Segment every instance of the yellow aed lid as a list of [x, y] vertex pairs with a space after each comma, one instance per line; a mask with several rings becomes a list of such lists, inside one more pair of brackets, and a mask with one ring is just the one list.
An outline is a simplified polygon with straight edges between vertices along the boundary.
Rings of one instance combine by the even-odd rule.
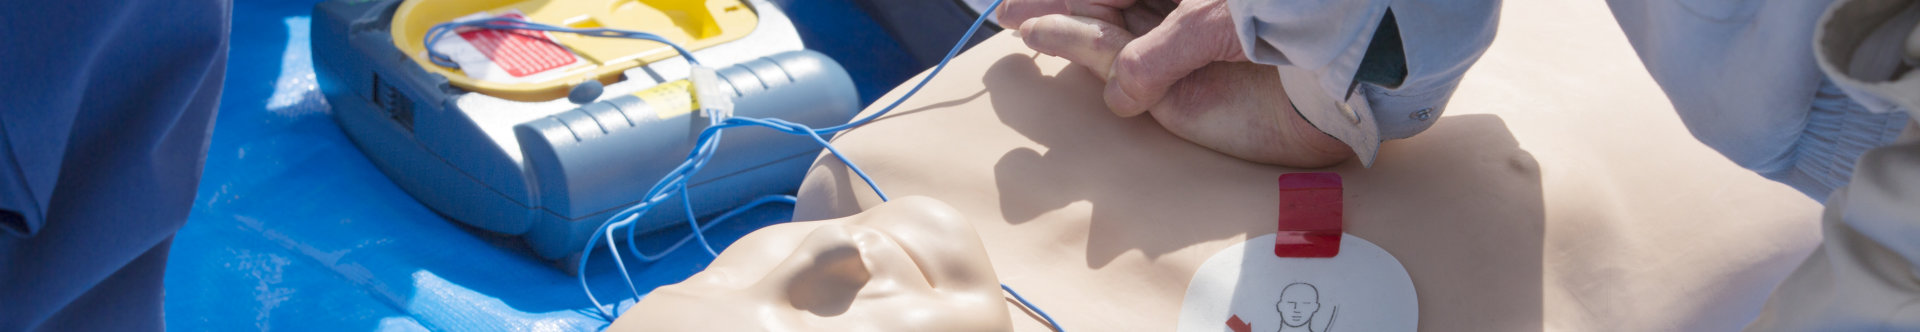
[[[550, 100], [565, 97], [573, 85], [591, 79], [606, 84], [615, 83], [623, 70], [680, 55], [667, 45], [645, 40], [583, 36], [565, 33], [550, 33], [552, 43], [541, 42], [535, 47], [506, 38], [484, 39], [490, 36], [476, 35], [472, 46], [500, 65], [510, 77], [482, 80], [460, 69], [440, 66], [427, 59], [426, 32], [435, 25], [478, 14], [485, 16], [521, 15], [527, 21], [578, 29], [607, 28], [648, 32], [668, 39], [692, 51], [742, 38], [757, 26], [757, 13], [739, 0], [410, 0], [399, 6], [393, 16], [390, 30], [395, 46], [427, 71], [444, 76], [453, 86], [506, 99], [526, 101]], [[548, 46], [544, 54], [538, 46], [557, 44], [570, 56], [554, 54], [561, 49]], [[441, 40], [462, 38], [460, 31], [443, 35]], [[533, 31], [511, 31], [515, 33], [538, 33]]]

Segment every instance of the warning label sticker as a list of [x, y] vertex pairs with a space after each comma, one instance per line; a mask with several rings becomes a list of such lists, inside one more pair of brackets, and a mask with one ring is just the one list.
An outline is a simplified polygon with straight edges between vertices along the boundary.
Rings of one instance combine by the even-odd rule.
[[[454, 31], [460, 38], [441, 38], [431, 47], [454, 60], [468, 76], [479, 80], [506, 83], [539, 82], [563, 76], [566, 70], [582, 65], [586, 61], [554, 41], [551, 35], [542, 31], [463, 27]], [[494, 17], [483, 12], [459, 18], [456, 22], [490, 18]], [[524, 15], [516, 11], [510, 11], [497, 16], [506, 18], [525, 19]]]
[[632, 94], [645, 102], [654, 110], [659, 118], [666, 119], [689, 113], [698, 108], [698, 103], [693, 99], [692, 84], [690, 80], [679, 80], [661, 84]]

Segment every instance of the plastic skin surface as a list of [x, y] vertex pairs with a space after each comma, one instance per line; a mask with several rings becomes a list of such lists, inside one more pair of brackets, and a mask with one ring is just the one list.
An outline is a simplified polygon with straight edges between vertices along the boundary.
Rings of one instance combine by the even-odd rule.
[[[1501, 37], [1465, 80], [1444, 117], [1423, 134], [1385, 143], [1371, 169], [1352, 161], [1322, 169], [1286, 168], [1237, 159], [1170, 132], [1164, 120], [1116, 117], [1103, 106], [1098, 72], [1035, 53], [1010, 34], [996, 36], [958, 56], [943, 73], [894, 113], [834, 138], [836, 147], [869, 173], [890, 196], [927, 195], [952, 205], [975, 224], [999, 278], [1072, 331], [1174, 330], [1187, 287], [1199, 265], [1224, 248], [1275, 231], [1280, 195], [1274, 181], [1280, 174], [1335, 171], [1343, 178], [1344, 230], [1389, 251], [1406, 269], [1417, 293], [1420, 331], [1618, 330], [1733, 330], [1758, 314], [1762, 300], [1816, 244], [1818, 204], [1789, 188], [1742, 169], [1691, 137], [1617, 30], [1591, 28], [1614, 26], [1601, 2], [1574, 15], [1503, 15]], [[795, 221], [851, 216], [881, 203], [864, 184], [830, 156], [818, 160], [800, 189]], [[1248, 86], [1219, 93], [1173, 92], [1169, 97], [1207, 99], [1212, 107], [1262, 107], [1277, 86]], [[1046, 331], [1045, 326], [1016, 305], [1007, 305], [1015, 331]], [[1563, 4], [1507, 3], [1506, 12], [1564, 13]], [[1211, 75], [1271, 72], [1238, 64], [1215, 64], [1200, 70]], [[1342, 315], [1364, 311], [1365, 301], [1343, 298]]]
[[852, 216], [829, 220], [780, 224], [754, 231], [725, 250], [710, 267], [683, 282], [656, 289], [617, 320], [608, 331], [984, 331], [1009, 330], [1009, 314], [1003, 303], [998, 281], [971, 223], [948, 205], [927, 197], [900, 197]]
[[[1631, 330], [1736, 330], [1757, 315], [1765, 298], [1819, 241], [1818, 202], [1733, 164], [1691, 137], [1635, 56], [1603, 3], [1518, 2], [1505, 3], [1499, 38], [1467, 76], [1444, 117], [1425, 133], [1384, 144], [1372, 169], [1350, 162], [1323, 169], [1284, 168], [1232, 158], [1169, 132], [1165, 123], [1149, 117], [1116, 118], [1102, 103], [1100, 76], [1057, 57], [1037, 55], [1009, 33], [995, 36], [955, 58], [945, 72], [892, 114], [833, 138], [836, 147], [869, 173], [896, 202], [884, 203], [829, 155], [818, 160], [800, 190], [794, 220], [830, 220], [867, 215], [914, 195], [936, 198], [961, 213], [979, 234], [950, 234], [927, 241], [981, 242], [995, 276], [1073, 331], [1167, 331], [1175, 328], [1187, 285], [1200, 265], [1223, 248], [1274, 232], [1279, 212], [1276, 176], [1300, 172], [1333, 172], [1341, 174], [1344, 231], [1376, 244], [1401, 262], [1417, 291], [1420, 331]], [[760, 300], [776, 296], [717, 288], [707, 297], [684, 296], [671, 285], [650, 296], [615, 325], [718, 330], [744, 323], [748, 329], [772, 328], [764, 317], [809, 317], [803, 308]], [[790, 234], [782, 245], [761, 245], [759, 233], [735, 243], [694, 285], [722, 270], [739, 285], [789, 278], [770, 274], [779, 261], [815, 254], [797, 250], [805, 222], [760, 231]], [[1262, 107], [1278, 87], [1252, 85], [1222, 93], [1173, 92], [1169, 98], [1194, 98], [1201, 107]], [[1017, 331], [1047, 331], [1045, 325], [997, 292], [986, 295], [1012, 319], [954, 328], [1007, 324]], [[897, 330], [887, 318], [792, 328], [819, 330]], [[1214, 64], [1201, 70], [1217, 76], [1272, 72], [1239, 64]], [[1367, 310], [1364, 299], [1341, 299], [1341, 315]], [[863, 311], [863, 296], [844, 315]], [[949, 318], [962, 319], [972, 311], [949, 311]]]

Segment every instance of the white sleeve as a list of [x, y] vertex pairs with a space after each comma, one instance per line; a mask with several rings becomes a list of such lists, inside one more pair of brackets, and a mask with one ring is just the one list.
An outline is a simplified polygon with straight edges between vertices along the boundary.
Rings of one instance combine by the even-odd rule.
[[[1878, 148], [1862, 156], [1851, 184], [1830, 196], [1823, 218], [1823, 242], [1769, 298], [1761, 314], [1746, 330], [1754, 331], [1872, 330], [1881, 331], [1920, 331], [1920, 204], [1915, 203], [1915, 193], [1920, 193], [1920, 137], [1911, 137], [1904, 143]], [[1916, 127], [1909, 127], [1909, 136], [1916, 134]]]

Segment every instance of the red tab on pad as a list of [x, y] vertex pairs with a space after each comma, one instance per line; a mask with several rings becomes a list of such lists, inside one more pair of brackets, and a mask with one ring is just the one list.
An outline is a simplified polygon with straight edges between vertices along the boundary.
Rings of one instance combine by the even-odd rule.
[[1241, 319], [1236, 315], [1232, 315], [1226, 324], [1232, 332], [1252, 332], [1252, 326], [1247, 322]]
[[1279, 214], [1274, 253], [1280, 257], [1307, 258], [1330, 258], [1338, 254], [1342, 228], [1342, 183], [1339, 174], [1321, 172], [1317, 173], [1292, 173], [1279, 176]]

